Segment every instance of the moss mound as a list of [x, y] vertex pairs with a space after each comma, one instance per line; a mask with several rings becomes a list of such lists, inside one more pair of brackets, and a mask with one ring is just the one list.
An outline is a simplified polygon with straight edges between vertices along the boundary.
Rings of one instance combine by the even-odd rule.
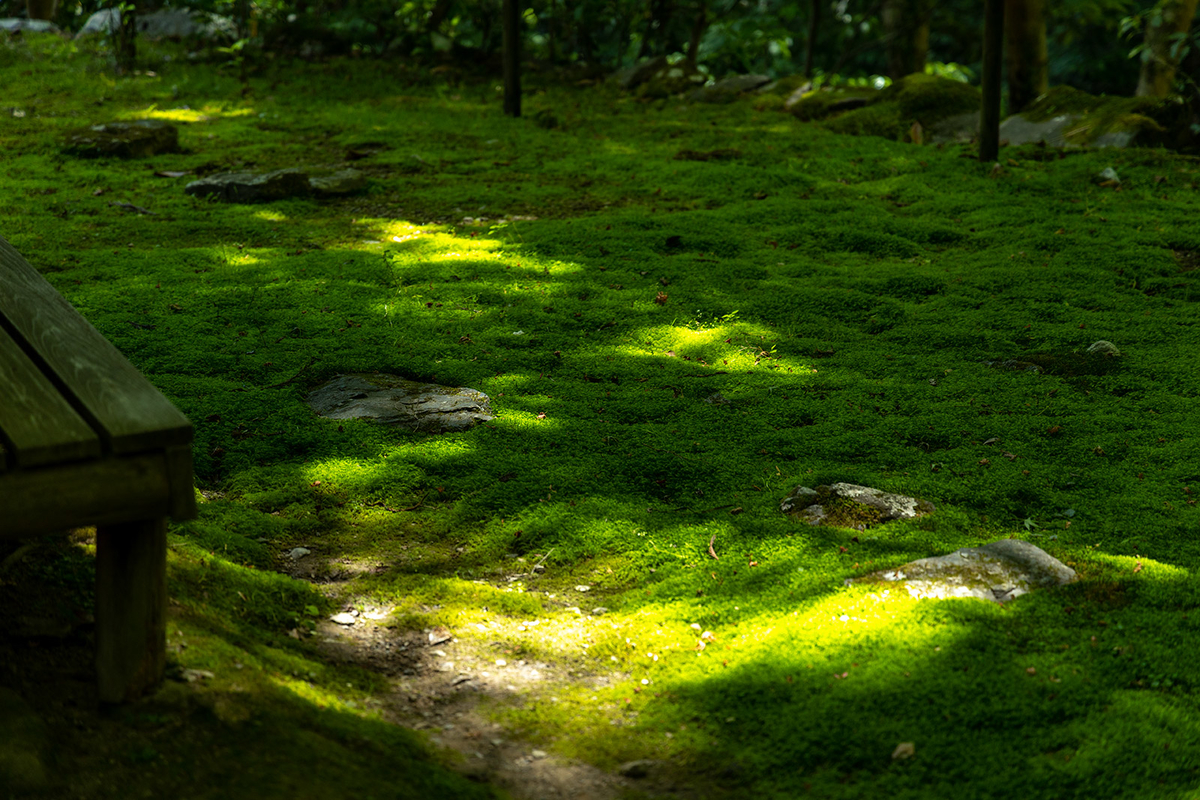
[[873, 102], [878, 94], [877, 90], [866, 88], [854, 88], [843, 90], [824, 90], [811, 92], [794, 105], [791, 110], [794, 116], [803, 121], [817, 121], [847, 110], [839, 107], [846, 101], [855, 98], [863, 98], [868, 103]]
[[925, 128], [949, 117], [977, 110], [981, 104], [980, 91], [970, 85], [938, 76], [912, 74], [901, 79], [888, 88], [873, 94], [867, 106], [849, 111], [826, 123], [826, 127], [837, 133], [878, 136], [899, 141], [911, 140], [914, 122]]
[[981, 95], [978, 89], [968, 84], [942, 77], [917, 73], [904, 77], [880, 93], [880, 101], [885, 102], [895, 102], [902, 121], [910, 123], [916, 121], [926, 128], [947, 117], [978, 110], [981, 105]]

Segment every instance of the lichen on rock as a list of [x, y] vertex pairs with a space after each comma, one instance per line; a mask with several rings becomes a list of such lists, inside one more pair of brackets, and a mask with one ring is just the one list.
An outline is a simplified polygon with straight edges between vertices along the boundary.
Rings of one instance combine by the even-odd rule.
[[902, 495], [888, 493], [869, 487], [841, 482], [830, 485], [820, 485], [815, 489], [805, 486], [797, 486], [781, 503], [780, 510], [810, 524], [863, 530], [885, 522], [922, 516], [934, 510], [933, 503]]

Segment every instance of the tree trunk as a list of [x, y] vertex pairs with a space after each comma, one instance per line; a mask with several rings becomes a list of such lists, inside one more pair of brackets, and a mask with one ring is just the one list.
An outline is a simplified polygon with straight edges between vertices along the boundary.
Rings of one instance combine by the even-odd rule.
[[1009, 92], [1008, 114], [1020, 112], [1048, 89], [1047, 48], [1045, 15], [1046, 9], [1046, 0], [1005, 0], [1005, 21], [1007, 73]]
[[27, 17], [31, 20], [43, 20], [48, 21], [53, 20], [57, 9], [57, 0], [27, 0], [26, 6], [27, 12]]
[[813, 67], [816, 38], [820, 20], [820, 14], [823, 0], [811, 0], [808, 24], [806, 48], [803, 71], [805, 77], [811, 79], [813, 75]]
[[887, 38], [886, 47], [889, 76], [894, 80], [915, 72], [923, 72], [928, 51], [930, 18], [932, 11], [932, 0], [884, 0], [881, 10], [881, 21]]
[[646, 30], [638, 54], [638, 60], [643, 59], [653, 54], [654, 50], [652, 43], [658, 44], [660, 50], [664, 49], [662, 46], [665, 40], [673, 9], [671, 0], [650, 0], [650, 12]]
[[695, 67], [697, 60], [699, 46], [704, 33], [708, 26], [707, 11], [707, 0], [702, 0], [699, 4], [699, 8], [691, 33], [686, 56], [688, 63]]
[[1165, 97], [1171, 93], [1179, 60], [1178, 53], [1171, 53], [1179, 34], [1187, 35], [1197, 8], [1197, 0], [1163, 0], [1148, 19], [1145, 31], [1145, 50], [1142, 55], [1142, 64], [1136, 94], [1140, 96]]
[[985, 0], [985, 9], [981, 95], [982, 97], [979, 156], [980, 161], [987, 163], [995, 162], [998, 156], [1001, 76], [1004, 26], [1004, 0]]
[[520, 59], [521, 55], [521, 27], [522, 3], [518, 0], [502, 0], [504, 102], [504, 114], [514, 117], [521, 117]]
[[133, 72], [136, 59], [137, 5], [133, 2], [121, 3], [119, 23], [114, 31], [117, 70], [118, 74], [128, 74]]

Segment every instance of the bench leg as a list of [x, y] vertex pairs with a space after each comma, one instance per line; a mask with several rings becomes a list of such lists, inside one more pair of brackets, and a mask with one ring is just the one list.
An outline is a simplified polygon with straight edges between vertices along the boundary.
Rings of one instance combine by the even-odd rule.
[[148, 520], [97, 527], [96, 639], [99, 698], [102, 703], [118, 703], [131, 701], [153, 689], [162, 678], [165, 666], [166, 569], [166, 519]]

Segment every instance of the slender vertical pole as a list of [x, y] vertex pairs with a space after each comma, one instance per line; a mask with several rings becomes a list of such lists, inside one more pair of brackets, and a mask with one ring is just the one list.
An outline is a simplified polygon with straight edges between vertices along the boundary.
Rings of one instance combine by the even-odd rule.
[[514, 117], [520, 117], [521, 112], [520, 66], [521, 48], [520, 26], [521, 20], [521, 4], [523, 0], [502, 0], [504, 103], [504, 114]]
[[985, 0], [985, 20], [983, 54], [982, 99], [979, 159], [984, 162], [997, 161], [999, 150], [1000, 97], [1001, 91], [1001, 71], [1003, 48], [1004, 0]]

